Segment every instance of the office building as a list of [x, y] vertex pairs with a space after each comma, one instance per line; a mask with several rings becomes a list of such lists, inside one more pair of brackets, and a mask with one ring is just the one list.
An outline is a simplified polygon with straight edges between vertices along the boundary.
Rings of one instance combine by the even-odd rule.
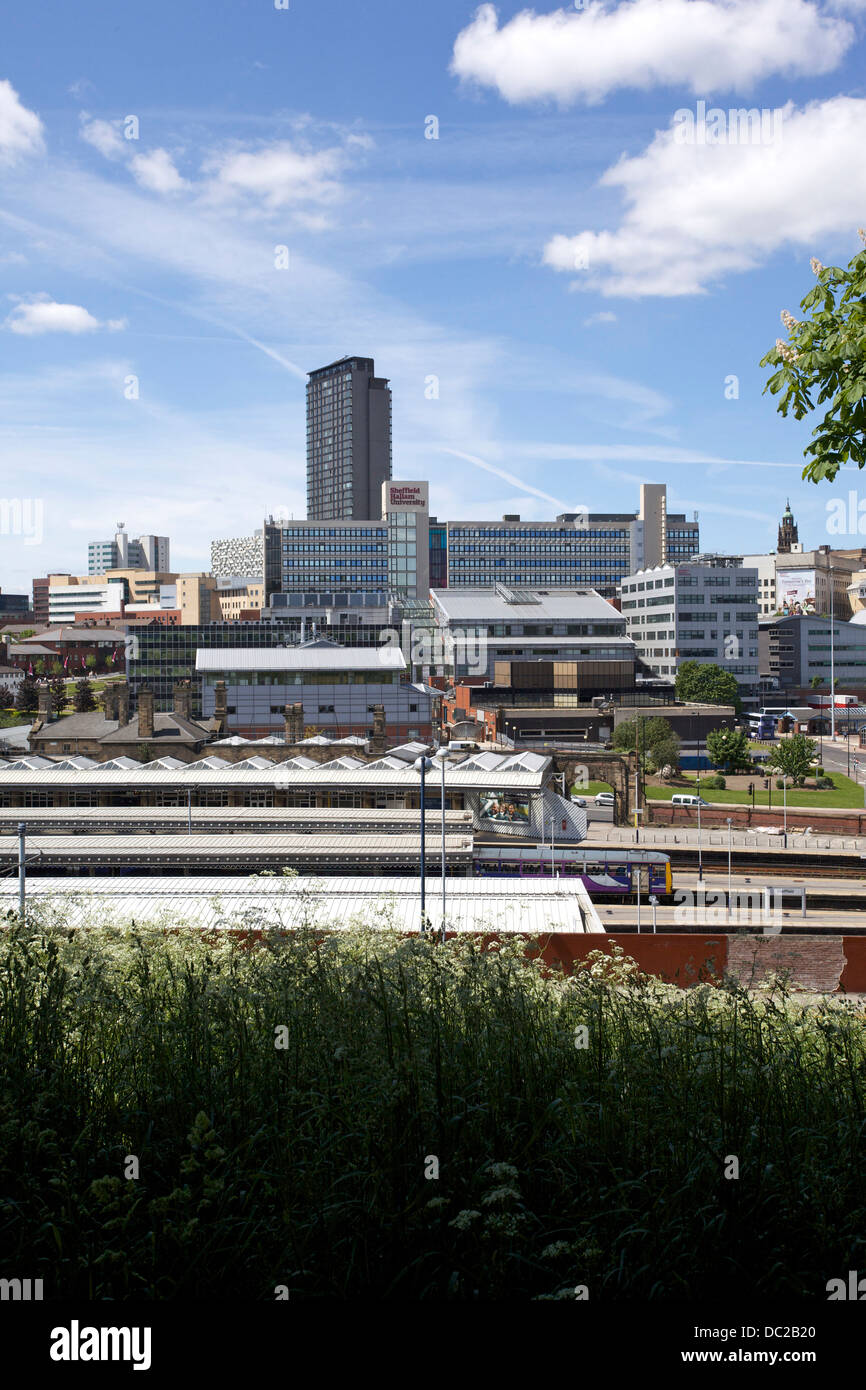
[[109, 570], [124, 569], [141, 569], [164, 572], [170, 570], [170, 544], [168, 536], [147, 535], [134, 538], [129, 536], [122, 521], [113, 540], [91, 542], [88, 546], [88, 572], [90, 576], [105, 574]]
[[503, 584], [484, 590], [474, 588], [434, 590], [431, 595], [441, 648], [431, 653], [431, 665], [442, 666], [445, 676], [453, 680], [468, 678], [512, 685], [515, 667], [520, 667], [519, 683], [528, 678], [525, 665], [540, 662], [572, 667], [575, 682], [592, 693], [634, 684], [635, 644], [628, 635], [625, 617], [592, 589], [555, 591], [513, 590]]
[[202, 648], [197, 651], [196, 670], [202, 680], [202, 707], [204, 718], [219, 717], [216, 683], [225, 682], [227, 723], [228, 730], [255, 737], [283, 730], [286, 705], [302, 703], [304, 732], [365, 736], [372, 733], [375, 705], [384, 706], [386, 736], [394, 738], [429, 738], [431, 731], [431, 706], [436, 693], [407, 679], [408, 666], [402, 652], [394, 647], [352, 647], [317, 638], [295, 647]]
[[[329, 524], [313, 521], [276, 521], [270, 516], [263, 526], [263, 564], [265, 589], [268, 603], [275, 592], [321, 591], [348, 588], [361, 592], [380, 590], [409, 598], [425, 598], [429, 590], [428, 483], [421, 481], [390, 480], [382, 484], [377, 521], [344, 519]], [[225, 567], [225, 553], [219, 550], [217, 557]], [[223, 541], [212, 548], [231, 545]]]
[[391, 478], [391, 393], [386, 379], [375, 377], [374, 359], [349, 356], [310, 373], [307, 388], [307, 512], [310, 521], [373, 521], [381, 518], [382, 485]]
[[34, 617], [29, 594], [21, 594], [3, 593], [0, 588], [0, 625], [28, 621]]
[[430, 527], [431, 573], [447, 573], [447, 586], [488, 588], [498, 582], [517, 587], [591, 587], [607, 599], [615, 597], [618, 583], [627, 574], [648, 566], [687, 559], [699, 550], [699, 525], [696, 517], [689, 522], [683, 513], [667, 513], [665, 484], [642, 484], [640, 491], [640, 505], [637, 513], [561, 513], [554, 522], [523, 522], [519, 515], [505, 515], [499, 523], [491, 520], [437, 522]]
[[621, 609], [639, 658], [651, 672], [674, 681], [679, 663], [689, 660], [705, 664], [716, 664], [733, 674], [744, 691], [750, 691], [758, 685], [758, 573], [755, 567], [744, 567], [739, 556], [698, 556], [686, 563], [657, 566], [626, 577], [621, 584]]
[[[827, 616], [813, 613], [782, 616], [760, 623], [760, 670], [762, 678], [778, 689], [806, 689], [815, 681], [815, 689], [830, 694], [831, 674], [839, 686], [866, 688], [866, 624], [860, 621], [834, 619], [831, 655], [831, 623]], [[856, 616], [862, 619], [866, 614], [862, 612]]]
[[383, 486], [377, 521], [342, 518], [337, 522], [268, 520], [254, 536], [212, 542], [212, 571], [220, 579], [244, 574], [264, 578], [266, 604], [276, 592], [342, 589], [391, 591], [409, 600], [426, 598], [427, 588], [490, 588], [498, 582], [514, 587], [592, 588], [607, 598], [614, 599], [620, 579], [650, 563], [679, 562], [699, 551], [698, 520], [667, 512], [665, 485], [642, 485], [637, 513], [587, 514], [564, 513], [553, 522], [522, 522], [518, 515], [508, 515], [501, 521], [444, 521], [428, 516], [428, 483], [393, 480]]

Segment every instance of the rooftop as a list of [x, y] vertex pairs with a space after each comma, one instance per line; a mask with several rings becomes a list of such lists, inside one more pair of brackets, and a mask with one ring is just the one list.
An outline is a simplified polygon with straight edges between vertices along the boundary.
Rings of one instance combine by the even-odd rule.
[[589, 620], [625, 623], [624, 617], [594, 589], [586, 588], [547, 590], [539, 589], [511, 589], [503, 585], [492, 588], [452, 588], [431, 590], [432, 599], [447, 621], [464, 622], [494, 621], [509, 622], [521, 621], [535, 623], [552, 620], [565, 621]]
[[217, 674], [225, 670], [246, 671], [379, 671], [383, 673], [400, 673], [406, 669], [406, 661], [400, 649], [391, 646], [375, 647], [346, 647], [330, 643], [314, 642], [292, 647], [199, 648], [196, 655], [196, 672]]
[[[198, 927], [346, 929], [355, 925], [417, 933], [421, 928], [419, 879], [410, 877], [327, 877], [284, 879], [237, 877], [136, 877], [88, 879], [86, 891], [75, 893], [69, 878], [38, 877], [28, 880], [28, 899], [55, 904], [64, 921], [78, 924], [183, 921]], [[605, 932], [597, 913], [579, 879], [535, 879], [487, 876], [448, 879], [446, 904], [447, 928], [458, 931], [532, 934]], [[0, 908], [15, 908], [18, 890], [17, 881], [0, 877]], [[434, 929], [442, 926], [433, 891], [428, 894], [428, 914]]]

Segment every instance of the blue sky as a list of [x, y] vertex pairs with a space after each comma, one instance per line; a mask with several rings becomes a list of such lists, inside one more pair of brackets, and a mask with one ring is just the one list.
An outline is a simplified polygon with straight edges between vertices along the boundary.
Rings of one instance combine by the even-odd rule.
[[[582, 8], [367, 0], [294, 0], [282, 11], [269, 0], [154, 0], [139, 8], [84, 1], [72, 7], [17, 6], [0, 19], [0, 429], [4, 497], [42, 500], [44, 536], [0, 535], [0, 586], [14, 591], [48, 569], [84, 571], [87, 540], [110, 536], [121, 518], [132, 531], [170, 534], [175, 568], [208, 568], [210, 538], [250, 532], [269, 510], [305, 515], [304, 373], [347, 352], [372, 355], [394, 390], [394, 476], [431, 479], [431, 508], [441, 517], [553, 516], [558, 509], [634, 510], [639, 481], [667, 481], [672, 510], [699, 511], [704, 549], [768, 551], [787, 495], [807, 544], [859, 542], [826, 534], [827, 503], [860, 483], [851, 473], [820, 489], [799, 478], [811, 425], [778, 417], [757, 364], [813, 282], [809, 259], [847, 263], [866, 219], [865, 0], [589, 0]], [[675, 112], [706, 106], [782, 109], [780, 138], [752, 146], [732, 137], [702, 145], [677, 140]], [[288, 268], [276, 266], [276, 246], [288, 247]], [[739, 379], [736, 399], [724, 395], [728, 377]], [[439, 139], [424, 138], [434, 115]]]

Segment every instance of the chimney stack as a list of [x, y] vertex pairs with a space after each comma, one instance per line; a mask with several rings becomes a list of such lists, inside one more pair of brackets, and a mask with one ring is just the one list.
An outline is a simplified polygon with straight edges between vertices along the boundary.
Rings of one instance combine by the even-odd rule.
[[38, 698], [38, 720], [42, 726], [52, 721], [53, 716], [50, 686], [46, 683], [40, 683], [37, 688]]
[[294, 741], [296, 744], [301, 742], [304, 737], [304, 708], [302, 702], [298, 702], [293, 705], [294, 719]]
[[214, 713], [214, 717], [219, 723], [220, 730], [224, 730], [227, 725], [227, 690], [225, 680], [216, 680], [214, 687], [215, 700]]
[[291, 745], [295, 743], [294, 730], [294, 706], [287, 704], [284, 707], [284, 735], [286, 744]]
[[384, 754], [387, 748], [385, 707], [381, 703], [373, 706], [373, 732], [368, 744], [369, 752], [375, 754]]
[[154, 696], [152, 690], [146, 686], [139, 688], [137, 705], [138, 709], [138, 735], [140, 739], [145, 740], [153, 739], [154, 733]]
[[190, 720], [192, 719], [192, 693], [189, 681], [176, 681], [173, 687], [173, 707], [175, 715]]
[[108, 721], [113, 721], [117, 719], [116, 704], [118, 691], [114, 684], [107, 684], [104, 690], [102, 700], [104, 717]]
[[129, 723], [129, 686], [125, 680], [116, 686], [113, 701], [115, 716], [121, 727]]

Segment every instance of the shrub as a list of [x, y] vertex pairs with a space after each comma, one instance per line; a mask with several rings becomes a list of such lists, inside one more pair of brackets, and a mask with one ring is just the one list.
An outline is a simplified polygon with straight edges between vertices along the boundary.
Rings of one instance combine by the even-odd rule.
[[816, 779], [816, 787], [819, 789], [824, 789], [829, 790], [834, 788], [835, 784], [831, 778], [823, 776]]
[[[68, 899], [50, 920], [46, 907], [0, 934], [0, 1212], [5, 1270], [37, 1270], [56, 1298], [112, 1300], [255, 1299], [272, 1301], [278, 1283], [300, 1298], [462, 1301], [572, 1298], [579, 1283], [613, 1300], [723, 1297], [735, 1286], [760, 1298], [822, 1298], [826, 1270], [844, 1272], [862, 1243], [866, 1033], [856, 1009], [840, 1000], [802, 1007], [781, 990], [750, 993], [732, 981], [718, 987], [699, 976], [688, 990], [644, 977], [621, 949], [603, 944], [573, 976], [542, 965], [519, 936], [492, 943], [468, 932], [441, 943], [388, 930], [267, 932], [254, 942], [255, 915], [224, 924], [248, 931], [202, 933], [166, 916], [166, 930], [68, 922]], [[720, 1179], [720, 1154], [736, 1153], [746, 1175], [735, 1195]], [[124, 1181], [125, 1155], [143, 1155], [139, 1179]], [[439, 1156], [439, 1181], [426, 1181], [427, 1154]]]

